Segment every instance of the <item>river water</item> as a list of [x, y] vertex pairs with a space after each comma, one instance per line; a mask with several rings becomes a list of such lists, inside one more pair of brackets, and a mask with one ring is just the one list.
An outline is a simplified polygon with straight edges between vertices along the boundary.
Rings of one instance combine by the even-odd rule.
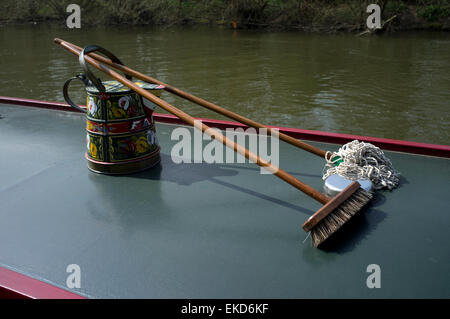
[[[450, 144], [450, 38], [448, 33], [401, 33], [361, 38], [351, 34], [326, 35], [291, 32], [272, 32], [223, 29], [212, 27], [167, 28], [135, 27], [107, 27], [70, 30], [62, 27], [42, 25], [0, 26], [0, 95], [56, 101], [63, 101], [62, 86], [65, 80], [81, 71], [76, 58], [52, 42], [56, 36], [79, 45], [98, 44], [112, 51], [127, 65], [162, 81], [265, 124], [441, 144]], [[225, 119], [219, 115], [164, 92], [162, 98], [194, 116]], [[84, 104], [82, 85], [73, 85], [74, 100]], [[107, 80], [105, 75], [98, 74], [100, 78]]]

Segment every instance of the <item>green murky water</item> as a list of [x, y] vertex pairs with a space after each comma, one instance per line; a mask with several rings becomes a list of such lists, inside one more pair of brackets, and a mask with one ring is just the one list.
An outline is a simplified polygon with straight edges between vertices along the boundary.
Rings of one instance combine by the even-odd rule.
[[[400, 33], [393, 35], [359, 38], [353, 35], [325, 35], [288, 32], [238, 31], [205, 27], [179, 29], [143, 28], [83, 28], [78, 30], [36, 25], [23, 26], [0, 26], [0, 95], [58, 101], [63, 101], [61, 90], [64, 81], [80, 71], [76, 58], [51, 42], [56, 36], [79, 45], [98, 44], [112, 51], [129, 66], [165, 82], [266, 124], [442, 144], [450, 144], [450, 38], [448, 33]], [[165, 93], [163, 98], [194, 116], [224, 119], [217, 114]], [[74, 85], [73, 95], [78, 96], [78, 102], [82, 103], [83, 89]]]

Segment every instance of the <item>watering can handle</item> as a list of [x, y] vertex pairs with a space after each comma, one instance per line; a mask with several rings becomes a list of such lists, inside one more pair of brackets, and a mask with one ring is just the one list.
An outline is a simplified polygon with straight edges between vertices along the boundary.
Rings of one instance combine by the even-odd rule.
[[[63, 93], [65, 101], [72, 107], [82, 112], [86, 113], [86, 110], [73, 103], [68, 94], [69, 83], [73, 80], [79, 80], [83, 82], [87, 86], [93, 85], [97, 88], [99, 92], [105, 92], [105, 88], [100, 79], [95, 77], [93, 73], [89, 69], [85, 61], [84, 55], [94, 52], [99, 52], [112, 60], [115, 63], [122, 65], [124, 64], [113, 54], [107, 50], [99, 46], [95, 45], [87, 45], [82, 51], [79, 57], [79, 62], [85, 73], [77, 75], [67, 80], [64, 85], [63, 89]], [[125, 76], [128, 80], [132, 80], [131, 76], [125, 74]]]
[[[111, 59], [111, 61], [118, 64], [123, 65], [123, 63], [113, 54], [109, 51], [99, 46], [95, 45], [88, 45], [82, 50], [79, 56], [79, 62], [85, 73], [86, 78], [91, 81], [100, 92], [105, 92], [105, 88], [102, 83], [100, 79], [95, 77], [93, 73], [89, 69], [85, 61], [84, 56], [90, 53], [95, 52], [99, 52]], [[131, 76], [125, 74], [125, 76], [128, 80], [132, 80]]]
[[85, 113], [87, 112], [86, 109], [80, 107], [74, 103], [73, 102], [70, 98], [68, 92], [69, 85], [72, 80], [78, 80], [82, 81], [87, 87], [90, 84], [88, 80], [85, 76], [84, 74], [80, 74], [73, 77], [71, 78], [66, 81], [63, 87], [63, 95], [66, 102], [72, 107], [80, 111]]

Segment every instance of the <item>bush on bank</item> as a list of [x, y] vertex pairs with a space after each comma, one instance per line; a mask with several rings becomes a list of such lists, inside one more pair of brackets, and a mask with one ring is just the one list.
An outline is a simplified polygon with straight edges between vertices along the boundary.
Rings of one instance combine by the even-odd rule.
[[317, 31], [334, 31], [338, 30], [355, 31], [365, 29], [367, 15], [366, 10], [368, 4], [375, 3], [379, 4], [382, 10], [382, 18], [385, 20], [395, 15], [397, 16], [389, 25], [389, 30], [410, 29], [425, 29], [429, 27], [448, 30], [450, 26], [449, 18], [450, 6], [447, 0], [144, 0], [138, 1], [120, 0], [2, 0], [0, 4], [1, 13], [0, 22], [5, 23], [20, 23], [48, 21], [57, 23], [64, 22], [68, 14], [65, 10], [70, 3], [77, 3], [81, 8], [82, 21], [84, 25], [112, 25], [116, 24], [147, 25], [219, 24], [232, 26], [235, 20], [234, 27], [243, 28], [295, 29]]

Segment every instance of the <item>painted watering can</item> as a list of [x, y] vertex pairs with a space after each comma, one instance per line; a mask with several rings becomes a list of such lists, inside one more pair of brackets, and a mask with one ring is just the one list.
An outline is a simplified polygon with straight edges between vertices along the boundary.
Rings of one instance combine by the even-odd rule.
[[[105, 49], [95, 45], [91, 45], [84, 48], [79, 57], [79, 61], [84, 72], [66, 81], [63, 88], [63, 94], [67, 103], [71, 106], [86, 113], [87, 149], [85, 155], [88, 162], [88, 168], [94, 172], [108, 174], [125, 174], [144, 170], [152, 167], [160, 162], [160, 148], [156, 135], [155, 125], [152, 114], [156, 105], [117, 81], [102, 81], [94, 76], [86, 64], [84, 56], [92, 52], [100, 52], [116, 63], [122, 64], [118, 58]], [[86, 85], [87, 97], [86, 109], [80, 107], [73, 103], [68, 94], [69, 83], [75, 79], [82, 81]], [[151, 84], [141, 81], [135, 81], [134, 83], [159, 97], [164, 86]], [[126, 75], [127, 79], [132, 80], [131, 76]]]

